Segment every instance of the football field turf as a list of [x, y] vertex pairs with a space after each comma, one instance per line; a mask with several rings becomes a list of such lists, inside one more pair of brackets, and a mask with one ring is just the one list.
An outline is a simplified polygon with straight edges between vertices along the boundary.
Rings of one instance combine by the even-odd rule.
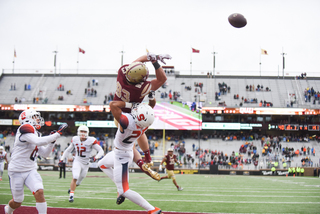
[[[274, 176], [244, 176], [222, 175], [176, 175], [177, 183], [183, 187], [184, 191], [178, 191], [169, 178], [160, 182], [151, 179], [144, 174], [140, 173], [130, 173], [129, 187], [140, 194], [153, 205], [162, 209], [164, 213], [172, 211], [177, 212], [220, 213], [320, 213], [320, 178], [316, 177], [296, 177]], [[39, 171], [43, 180], [45, 197], [49, 207], [76, 208], [87, 209], [89, 214], [89, 209], [126, 210], [144, 210], [130, 201], [126, 199], [124, 203], [120, 205], [116, 205], [117, 190], [113, 182], [101, 172], [89, 172], [87, 176], [77, 188], [75, 192], [75, 201], [69, 204], [67, 190], [69, 189], [71, 178], [71, 172], [67, 172], [67, 179], [58, 179], [59, 172], [47, 171]], [[12, 198], [6, 169], [3, 176], [3, 181], [0, 182], [0, 204], [4, 205]], [[35, 200], [31, 192], [25, 186], [25, 197], [23, 205], [28, 206], [35, 206]], [[0, 209], [0, 214], [4, 211]]]

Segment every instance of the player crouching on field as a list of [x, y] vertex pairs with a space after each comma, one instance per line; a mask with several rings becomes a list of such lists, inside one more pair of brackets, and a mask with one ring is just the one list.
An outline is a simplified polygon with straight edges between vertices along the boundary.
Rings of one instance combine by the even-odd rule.
[[100, 169], [116, 184], [118, 193], [117, 204], [120, 204], [127, 198], [136, 204], [147, 210], [149, 214], [157, 214], [161, 213], [161, 209], [155, 207], [150, 204], [138, 193], [130, 189], [129, 188], [129, 167], [133, 160], [133, 149], [136, 141], [148, 128], [154, 122], [154, 113], [152, 108], [148, 105], [144, 103], [133, 107], [131, 114], [122, 112], [121, 108], [123, 108], [132, 104], [121, 101], [112, 101], [110, 104], [110, 108], [113, 115], [116, 120], [119, 121], [118, 128], [114, 141], [114, 150], [106, 155], [103, 159], [98, 162]]
[[41, 137], [41, 133], [36, 130], [40, 129], [44, 124], [44, 121], [39, 112], [32, 110], [24, 110], [19, 117], [19, 121], [21, 125], [18, 129], [16, 134], [10, 163], [8, 169], [8, 174], [10, 182], [10, 187], [12, 194], [12, 199], [8, 202], [10, 203], [4, 207], [5, 214], [12, 214], [14, 210], [20, 207], [24, 199], [24, 185], [27, 186], [34, 196], [36, 201], [36, 208], [39, 214], [47, 214], [47, 204], [44, 197], [42, 179], [40, 175], [37, 171], [38, 166], [37, 165], [38, 154], [43, 157], [48, 157], [51, 153], [55, 142], [62, 134], [63, 130], [67, 128], [67, 124], [60, 125], [59, 130], [48, 136]]
[[68, 190], [69, 196], [69, 202], [74, 202], [74, 192], [77, 186], [79, 186], [84, 178], [85, 178], [89, 169], [90, 156], [93, 148], [99, 153], [93, 158], [94, 161], [98, 160], [103, 157], [104, 153], [102, 148], [95, 137], [88, 136], [89, 134], [89, 127], [83, 125], [78, 128], [77, 132], [77, 136], [73, 136], [71, 143], [64, 153], [60, 160], [61, 161], [65, 159], [69, 154], [71, 152], [75, 149], [76, 151], [75, 159], [74, 159], [72, 167], [72, 172], [73, 178], [70, 185], [70, 189]]
[[162, 169], [162, 165], [165, 161], [166, 165], [167, 173], [167, 176], [161, 177], [161, 179], [159, 180], [165, 179], [169, 179], [171, 178], [175, 186], [177, 187], [178, 191], [184, 190], [183, 189], [183, 188], [178, 186], [175, 178], [174, 171], [174, 165], [175, 163], [179, 163], [176, 157], [177, 156], [173, 154], [173, 149], [169, 147], [167, 155], [165, 156], [159, 166], [159, 171], [163, 170]]

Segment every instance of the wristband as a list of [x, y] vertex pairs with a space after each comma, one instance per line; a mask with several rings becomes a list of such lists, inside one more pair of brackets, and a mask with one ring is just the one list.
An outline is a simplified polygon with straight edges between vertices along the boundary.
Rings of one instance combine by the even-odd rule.
[[160, 68], [161, 67], [159, 63], [157, 61], [153, 63], [152, 63], [155, 69], [156, 70]]
[[125, 108], [132, 108], [132, 103], [130, 103], [126, 102], [125, 104]]

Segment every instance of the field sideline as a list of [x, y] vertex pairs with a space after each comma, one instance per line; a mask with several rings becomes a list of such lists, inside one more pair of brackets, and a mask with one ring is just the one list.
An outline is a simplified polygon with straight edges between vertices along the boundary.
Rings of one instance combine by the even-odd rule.
[[[183, 187], [184, 191], [177, 191], [171, 180], [167, 179], [160, 182], [155, 181], [141, 173], [130, 173], [130, 188], [138, 192], [153, 205], [161, 208], [164, 213], [179, 212], [208, 213], [320, 213], [320, 179], [316, 177], [252, 176], [210, 175], [176, 175], [177, 179], [177, 183]], [[82, 209], [82, 212], [74, 212], [79, 214], [86, 213], [96, 213], [87, 211], [91, 209], [103, 210], [106, 209], [104, 213], [139, 213], [144, 210], [127, 199], [121, 206], [115, 203], [117, 194], [115, 185], [101, 172], [89, 172], [87, 176], [79, 187], [75, 190], [75, 199], [74, 203], [69, 203], [67, 191], [69, 187], [71, 179], [71, 172], [67, 172], [67, 179], [58, 179], [58, 172], [46, 171], [39, 171], [43, 179], [45, 196], [49, 207], [57, 208], [75, 208]], [[3, 176], [3, 181], [0, 182], [0, 204], [4, 205], [12, 198], [6, 169]], [[25, 187], [25, 197], [23, 205], [34, 207], [35, 203], [34, 197], [29, 190]], [[119, 212], [108, 212], [107, 210], [118, 210]], [[4, 211], [0, 209], [0, 214]]]

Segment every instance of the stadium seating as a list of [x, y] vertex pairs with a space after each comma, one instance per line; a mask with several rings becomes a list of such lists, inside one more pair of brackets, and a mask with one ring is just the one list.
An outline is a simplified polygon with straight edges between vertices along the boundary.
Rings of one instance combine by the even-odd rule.
[[[270, 78], [262, 78], [257, 77], [249, 78], [241, 78], [233, 76], [220, 76], [210, 79], [205, 76], [195, 76], [191, 78], [188, 76], [177, 76], [170, 75], [164, 87], [159, 88], [156, 93], [157, 100], [169, 101], [169, 97], [165, 98], [161, 98], [161, 93], [172, 91], [172, 92], [180, 92], [180, 97], [176, 100], [185, 102], [190, 101], [196, 101], [201, 100], [205, 106], [218, 106], [219, 102], [225, 102], [228, 107], [234, 107], [239, 106], [242, 97], [246, 98], [250, 100], [256, 98], [259, 103], [243, 103], [242, 107], [258, 107], [260, 100], [273, 103], [273, 107], [287, 107], [290, 102], [289, 94], [295, 94], [297, 102], [293, 104], [293, 107], [314, 107], [312, 102], [308, 103], [304, 102], [304, 90], [308, 87], [313, 87], [316, 91], [320, 90], [317, 85], [318, 80], [312, 79], [307, 79], [299, 80], [295, 79]], [[116, 75], [101, 76], [69, 75], [59, 76], [35, 74], [33, 75], [3, 74], [0, 81], [0, 91], [1, 103], [6, 104], [13, 104], [16, 96], [23, 103], [33, 103], [33, 97], [40, 97], [39, 104], [47, 97], [48, 99], [48, 104], [84, 104], [82, 100], [86, 99], [88, 104], [102, 105], [106, 95], [116, 92]], [[225, 82], [230, 88], [230, 92], [220, 96], [221, 100], [215, 100], [215, 93], [219, 91], [218, 83]], [[88, 96], [84, 93], [89, 80], [91, 88], [97, 89], [97, 96]], [[251, 91], [246, 90], [246, 85], [252, 85], [256, 88], [258, 84], [264, 86], [264, 89], [259, 91], [255, 90]], [[92, 79], [99, 79], [99, 86], [92, 86]], [[31, 91], [24, 91], [24, 84], [31, 84]], [[194, 83], [203, 83], [202, 92], [200, 87], [196, 87]], [[59, 91], [57, 88], [61, 83], [64, 87], [64, 91]], [[16, 90], [11, 90], [11, 84], [16, 84]], [[234, 99], [234, 94], [239, 94], [239, 99]], [[63, 96], [63, 100], [58, 100], [58, 96]], [[65, 94], [69, 89], [72, 95]], [[266, 91], [266, 87], [270, 87], [271, 91]], [[156, 77], [150, 76], [149, 80]], [[185, 88], [190, 86], [191, 90]]]

